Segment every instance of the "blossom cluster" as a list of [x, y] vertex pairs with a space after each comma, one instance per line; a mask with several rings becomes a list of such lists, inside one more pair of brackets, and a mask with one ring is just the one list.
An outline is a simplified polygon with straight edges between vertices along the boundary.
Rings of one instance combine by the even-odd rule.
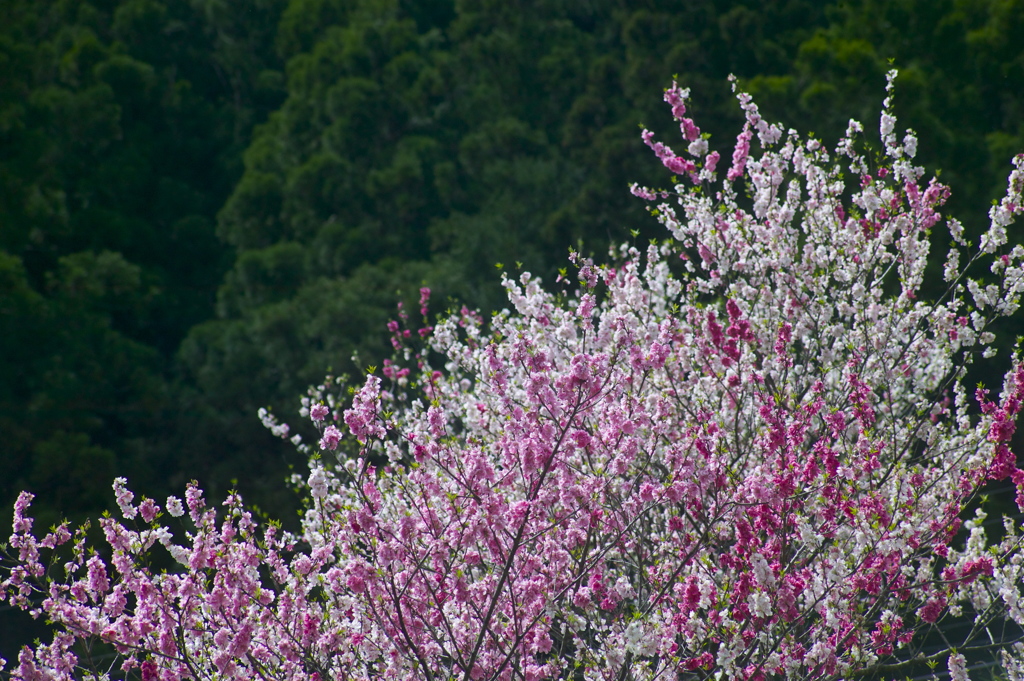
[[[936, 662], [964, 680], [979, 650], [998, 646], [1007, 676], [1024, 680], [1024, 647], [1015, 639], [988, 640], [997, 623], [1024, 624], [1021, 528], [1010, 520], [997, 540], [987, 536], [984, 509], [964, 524], [964, 511], [989, 482], [1016, 484], [1024, 509], [1024, 477], [1009, 446], [1024, 396], [1024, 366], [1015, 359], [997, 398], [963, 385], [968, 365], [991, 354], [993, 321], [1016, 312], [1024, 285], [1024, 247], [1009, 246], [1006, 228], [1024, 209], [1024, 154], [1015, 158], [1006, 197], [991, 210], [991, 227], [974, 250], [952, 219], [942, 294], [924, 288], [931, 244], [948, 190], [913, 164], [917, 142], [912, 131], [896, 138], [891, 75], [880, 126], [881, 153], [864, 151], [862, 126], [853, 120], [835, 150], [764, 120], [749, 95], [737, 93], [745, 119], [724, 178], [718, 178], [718, 156], [685, 111], [689, 93], [675, 85], [664, 94], [687, 144], [684, 157], [642, 133], [678, 184], [668, 189], [634, 188], [669, 234], [645, 249], [621, 246], [605, 266], [574, 254], [579, 284], [574, 293], [549, 293], [529, 274], [503, 279], [511, 306], [486, 324], [468, 309], [448, 314], [418, 335], [391, 323], [396, 355], [347, 397], [331, 382], [310, 391], [301, 411], [321, 430], [319, 448], [310, 448], [309, 497], [300, 535], [258, 527], [234, 495], [217, 516], [194, 486], [166, 509], [190, 521], [186, 542], [177, 545], [153, 500], [135, 501], [120, 480], [115, 487], [123, 521], [101, 520], [112, 558], [88, 554], [80, 531], [68, 563], [47, 573], [42, 554], [73, 539], [65, 526], [37, 540], [26, 515], [30, 494], [18, 499], [11, 554], [0, 595], [58, 626], [52, 643], [23, 650], [10, 675], [18, 679], [67, 679], [88, 668], [90, 644], [111, 645], [122, 668], [148, 679], [679, 679], [837, 679], [862, 674], [902, 677]], [[957, 617], [967, 623], [960, 638], [932, 647], [930, 634]], [[181, 567], [161, 573], [148, 566], [161, 545]], [[290, 431], [265, 411], [260, 417], [282, 438]]]

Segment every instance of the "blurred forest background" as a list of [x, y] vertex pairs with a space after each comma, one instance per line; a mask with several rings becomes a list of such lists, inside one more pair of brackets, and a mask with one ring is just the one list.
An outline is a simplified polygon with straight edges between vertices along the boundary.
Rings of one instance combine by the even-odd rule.
[[[504, 305], [495, 265], [527, 268], [551, 282], [571, 244], [602, 257], [609, 243], [662, 235], [627, 183], [665, 185], [666, 173], [638, 137], [641, 122], [671, 145], [676, 129], [659, 95], [675, 76], [692, 90], [694, 117], [727, 159], [742, 119], [725, 77], [734, 72], [768, 117], [833, 143], [853, 115], [875, 136], [885, 74], [891, 63], [901, 70], [895, 102], [901, 125], [920, 133], [919, 161], [954, 189], [947, 210], [976, 234], [987, 226], [987, 207], [1004, 192], [1010, 157], [1024, 147], [1024, 0], [267, 0], [3, 0], [0, 4], [0, 504], [6, 519], [18, 490], [30, 489], [40, 524], [96, 515], [111, 504], [110, 480], [124, 474], [133, 488], [160, 500], [197, 478], [215, 499], [233, 487], [273, 517], [294, 517], [295, 502], [282, 481], [303, 458], [261, 426], [255, 411], [268, 405], [287, 422], [297, 421], [298, 396], [328, 372], [357, 374], [389, 354], [385, 325], [399, 300], [428, 284], [439, 299], [491, 311]], [[16, 655], [5, 643], [15, 625], [14, 614], [0, 613], [0, 657]], [[1021, 329], [1006, 328], [1004, 355]]]

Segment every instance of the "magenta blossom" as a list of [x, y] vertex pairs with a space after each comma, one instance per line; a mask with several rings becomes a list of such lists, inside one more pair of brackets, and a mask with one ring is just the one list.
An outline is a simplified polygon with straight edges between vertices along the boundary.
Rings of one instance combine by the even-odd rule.
[[334, 451], [342, 438], [342, 433], [334, 425], [328, 425], [324, 430], [319, 444], [321, 449]]

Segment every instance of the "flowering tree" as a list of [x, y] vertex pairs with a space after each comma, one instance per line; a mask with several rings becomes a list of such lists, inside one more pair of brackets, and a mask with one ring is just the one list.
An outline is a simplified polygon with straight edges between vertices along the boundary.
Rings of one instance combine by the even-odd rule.
[[[671, 191], [633, 187], [670, 233], [645, 251], [623, 246], [607, 267], [574, 255], [580, 286], [572, 293], [548, 293], [528, 274], [505, 282], [512, 308], [485, 325], [466, 309], [420, 330], [426, 345], [402, 321], [391, 324], [397, 355], [348, 398], [332, 380], [310, 391], [302, 411], [318, 425], [322, 439], [309, 453], [308, 500], [300, 536], [256, 525], [235, 495], [216, 513], [195, 486], [160, 507], [114, 483], [122, 520], [102, 519], [111, 558], [104, 560], [64, 526], [36, 539], [25, 493], [17, 502], [2, 596], [56, 626], [53, 642], [23, 649], [9, 676], [27, 680], [133, 673], [144, 679], [603, 679], [903, 677], [926, 663], [946, 665], [953, 678], [965, 679], [968, 656], [993, 647], [1011, 679], [1024, 679], [1024, 647], [994, 625], [1023, 625], [1021, 528], [1009, 521], [998, 540], [985, 535], [982, 510], [961, 526], [965, 508], [988, 481], [1012, 479], [1024, 507], [1024, 476], [1008, 446], [1024, 396], [1024, 365], [1015, 360], [999, 397], [967, 392], [962, 379], [975, 356], [991, 357], [992, 320], [1015, 312], [1024, 283], [1024, 247], [1007, 248], [1006, 226], [1024, 209], [1024, 155], [1016, 157], [1007, 197], [990, 211], [991, 226], [975, 250], [954, 219], [946, 222], [952, 241], [942, 274], [949, 287], [933, 301], [923, 295], [931, 234], [948, 191], [912, 164], [917, 139], [894, 133], [891, 72], [877, 159], [861, 149], [856, 121], [834, 151], [763, 120], [748, 95], [737, 94], [746, 118], [723, 181], [716, 176], [719, 157], [686, 113], [687, 92], [674, 85], [664, 94], [688, 146], [681, 157], [644, 130], [643, 138], [676, 177]], [[47, 569], [43, 554], [70, 543], [68, 563]], [[165, 548], [181, 569], [158, 573], [150, 559]], [[186, 522], [183, 543], [162, 523], [165, 514]], [[967, 623], [955, 641], [939, 630], [952, 617]], [[267, 425], [286, 438], [289, 428], [263, 412]], [[117, 655], [92, 657], [104, 645]]]

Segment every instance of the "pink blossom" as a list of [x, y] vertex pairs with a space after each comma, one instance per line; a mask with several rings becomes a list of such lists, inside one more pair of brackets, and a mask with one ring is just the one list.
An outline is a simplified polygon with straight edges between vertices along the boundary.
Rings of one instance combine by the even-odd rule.
[[704, 162], [704, 168], [709, 173], [714, 173], [721, 156], [718, 151], [713, 151], [708, 153]]
[[114, 480], [113, 487], [117, 504], [120, 509], [122, 514], [125, 519], [132, 519], [136, 517], [138, 510], [130, 503], [134, 498], [134, 494], [126, 488], [127, 482], [125, 478], [119, 477]]
[[159, 512], [159, 508], [152, 499], [144, 498], [138, 509], [139, 513], [146, 522], [153, 522]]
[[173, 517], [181, 517], [184, 513], [184, 509], [181, 502], [177, 497], [169, 496], [167, 499], [165, 506], [169, 514]]
[[21, 491], [14, 505], [14, 518], [13, 529], [15, 533], [25, 533], [30, 532], [33, 524], [33, 519], [24, 515], [32, 500], [34, 495], [26, 491]]
[[336, 449], [342, 437], [341, 433], [334, 425], [328, 425], [324, 430], [319, 445], [321, 449], [332, 451]]
[[634, 183], [630, 186], [630, 190], [633, 195], [646, 200], [651, 201], [656, 200], [659, 196], [657, 192]]
[[735, 181], [743, 176], [750, 149], [750, 142], [753, 136], [753, 132], [746, 126], [743, 131], [738, 135], [732, 158], [732, 165], [727, 174], [728, 181]]
[[951, 681], [969, 681], [969, 677], [967, 671], [967, 666], [966, 659], [961, 653], [954, 653], [949, 656], [948, 661], [948, 668]]

